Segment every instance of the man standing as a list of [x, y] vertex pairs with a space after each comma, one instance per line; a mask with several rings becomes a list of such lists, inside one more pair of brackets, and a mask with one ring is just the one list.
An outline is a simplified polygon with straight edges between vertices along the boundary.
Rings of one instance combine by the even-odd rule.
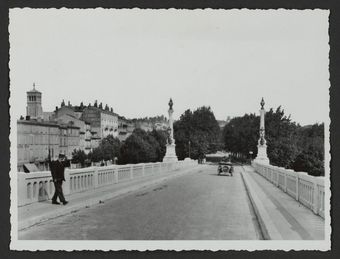
[[48, 162], [49, 160], [49, 165], [51, 172], [55, 188], [55, 192], [52, 198], [52, 204], [60, 204], [57, 200], [58, 196], [61, 203], [62, 201], [63, 205], [65, 205], [69, 202], [65, 200], [63, 193], [62, 186], [63, 181], [65, 181], [64, 174], [65, 167], [67, 166], [67, 162], [65, 159], [65, 155], [59, 153], [58, 160], [54, 161], [51, 161], [50, 153], [49, 152]]

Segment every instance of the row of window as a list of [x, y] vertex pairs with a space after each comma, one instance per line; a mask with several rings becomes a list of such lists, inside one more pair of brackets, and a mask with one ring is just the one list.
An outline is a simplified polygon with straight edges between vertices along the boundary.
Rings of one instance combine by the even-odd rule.
[[27, 145], [46, 145], [51, 144], [49, 145], [58, 144], [59, 140], [59, 138], [58, 136], [42, 135], [24, 134], [26, 135], [19, 134], [21, 135], [18, 134], [17, 139], [18, 145], [22, 145], [20, 144]]
[[[48, 147], [35, 146], [27, 147], [23, 146], [25, 147], [19, 148], [17, 149], [18, 155], [18, 161], [19, 163], [32, 162], [37, 160], [40, 161], [45, 161], [48, 157]], [[79, 149], [79, 146], [69, 146], [66, 148], [62, 148], [50, 147], [51, 157], [51, 158], [55, 158], [59, 153], [63, 153], [69, 157], [71, 157], [74, 149]]]
[[66, 135], [62, 137], [59, 135], [43, 134], [39, 134], [27, 133], [25, 134], [18, 132], [17, 137], [18, 144], [27, 144], [31, 145], [36, 144], [54, 144], [62, 143], [62, 139], [68, 139], [75, 143], [80, 140], [79, 139], [80, 135]]
[[[40, 146], [38, 147], [39, 146], [31, 147], [33, 146], [29, 147], [18, 148], [18, 162], [33, 162], [34, 160], [38, 160], [42, 161], [48, 158], [48, 148], [47, 146], [44, 148]], [[51, 152], [51, 157], [54, 157], [55, 152], [54, 148], [50, 148]]]
[[35, 135], [37, 136], [31, 135], [19, 135], [18, 138], [17, 142], [18, 146], [24, 145], [35, 146], [39, 146], [43, 145], [47, 146], [48, 145], [54, 145], [67, 146], [71, 145], [75, 146], [79, 144], [80, 138], [78, 137], [62, 137], [62, 138], [43, 135]]
[[37, 101], [37, 96], [28, 96], [28, 101]]
[[55, 135], [78, 135], [79, 133], [79, 129], [72, 128], [64, 129], [60, 129], [56, 127], [43, 126], [33, 125], [21, 124], [17, 124], [17, 132], [20, 133], [31, 133]]
[[59, 129], [55, 127], [49, 127], [33, 125], [21, 124], [17, 124], [17, 132], [20, 133], [35, 133], [44, 134], [55, 135], [59, 135]]

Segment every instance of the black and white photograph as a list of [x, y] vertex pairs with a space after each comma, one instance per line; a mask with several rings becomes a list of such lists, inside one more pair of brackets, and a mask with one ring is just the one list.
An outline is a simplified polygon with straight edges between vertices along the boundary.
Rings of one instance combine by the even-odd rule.
[[330, 202], [331, 192], [330, 186], [329, 91], [329, 10], [193, 9], [66, 9], [11, 8], [9, 12], [10, 143], [11, 233], [10, 250], [103, 250], [212, 250], [329, 250], [331, 246]]

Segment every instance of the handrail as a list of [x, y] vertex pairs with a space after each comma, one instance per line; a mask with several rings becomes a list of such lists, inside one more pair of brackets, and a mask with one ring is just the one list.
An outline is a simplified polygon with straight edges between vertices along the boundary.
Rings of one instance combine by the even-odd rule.
[[[191, 166], [197, 162], [193, 160], [184, 160], [186, 161], [146, 163], [122, 165], [110, 165], [103, 167], [98, 167], [94, 166], [86, 168], [69, 169], [65, 169], [65, 182], [63, 186], [63, 192], [67, 195], [74, 193], [82, 192], [105, 186], [146, 176], [166, 171], [171, 171]], [[18, 207], [36, 202], [50, 200], [54, 192], [54, 185], [50, 171], [28, 173], [18, 172]]]
[[294, 172], [293, 170], [275, 166], [271, 165], [258, 163], [253, 161], [252, 165], [257, 173], [259, 174], [302, 204], [313, 211], [316, 214], [324, 218], [325, 210], [325, 204], [324, 200], [325, 196], [324, 177], [317, 177], [309, 175], [305, 172]]

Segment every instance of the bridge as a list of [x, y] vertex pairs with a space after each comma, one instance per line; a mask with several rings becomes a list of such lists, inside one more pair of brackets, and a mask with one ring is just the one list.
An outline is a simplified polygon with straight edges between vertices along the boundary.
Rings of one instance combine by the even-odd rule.
[[50, 172], [18, 173], [18, 240], [195, 240], [325, 240], [325, 177], [314, 177], [302, 172], [297, 172], [274, 166], [254, 162], [250, 165], [235, 166], [234, 176], [218, 176], [216, 164], [202, 164], [189, 160], [164, 163], [151, 163], [128, 165], [113, 165], [102, 167], [92, 167], [80, 169], [67, 169], [65, 173], [64, 193], [69, 202], [66, 206], [60, 205], [52, 205], [50, 199], [54, 191], [53, 183]]

